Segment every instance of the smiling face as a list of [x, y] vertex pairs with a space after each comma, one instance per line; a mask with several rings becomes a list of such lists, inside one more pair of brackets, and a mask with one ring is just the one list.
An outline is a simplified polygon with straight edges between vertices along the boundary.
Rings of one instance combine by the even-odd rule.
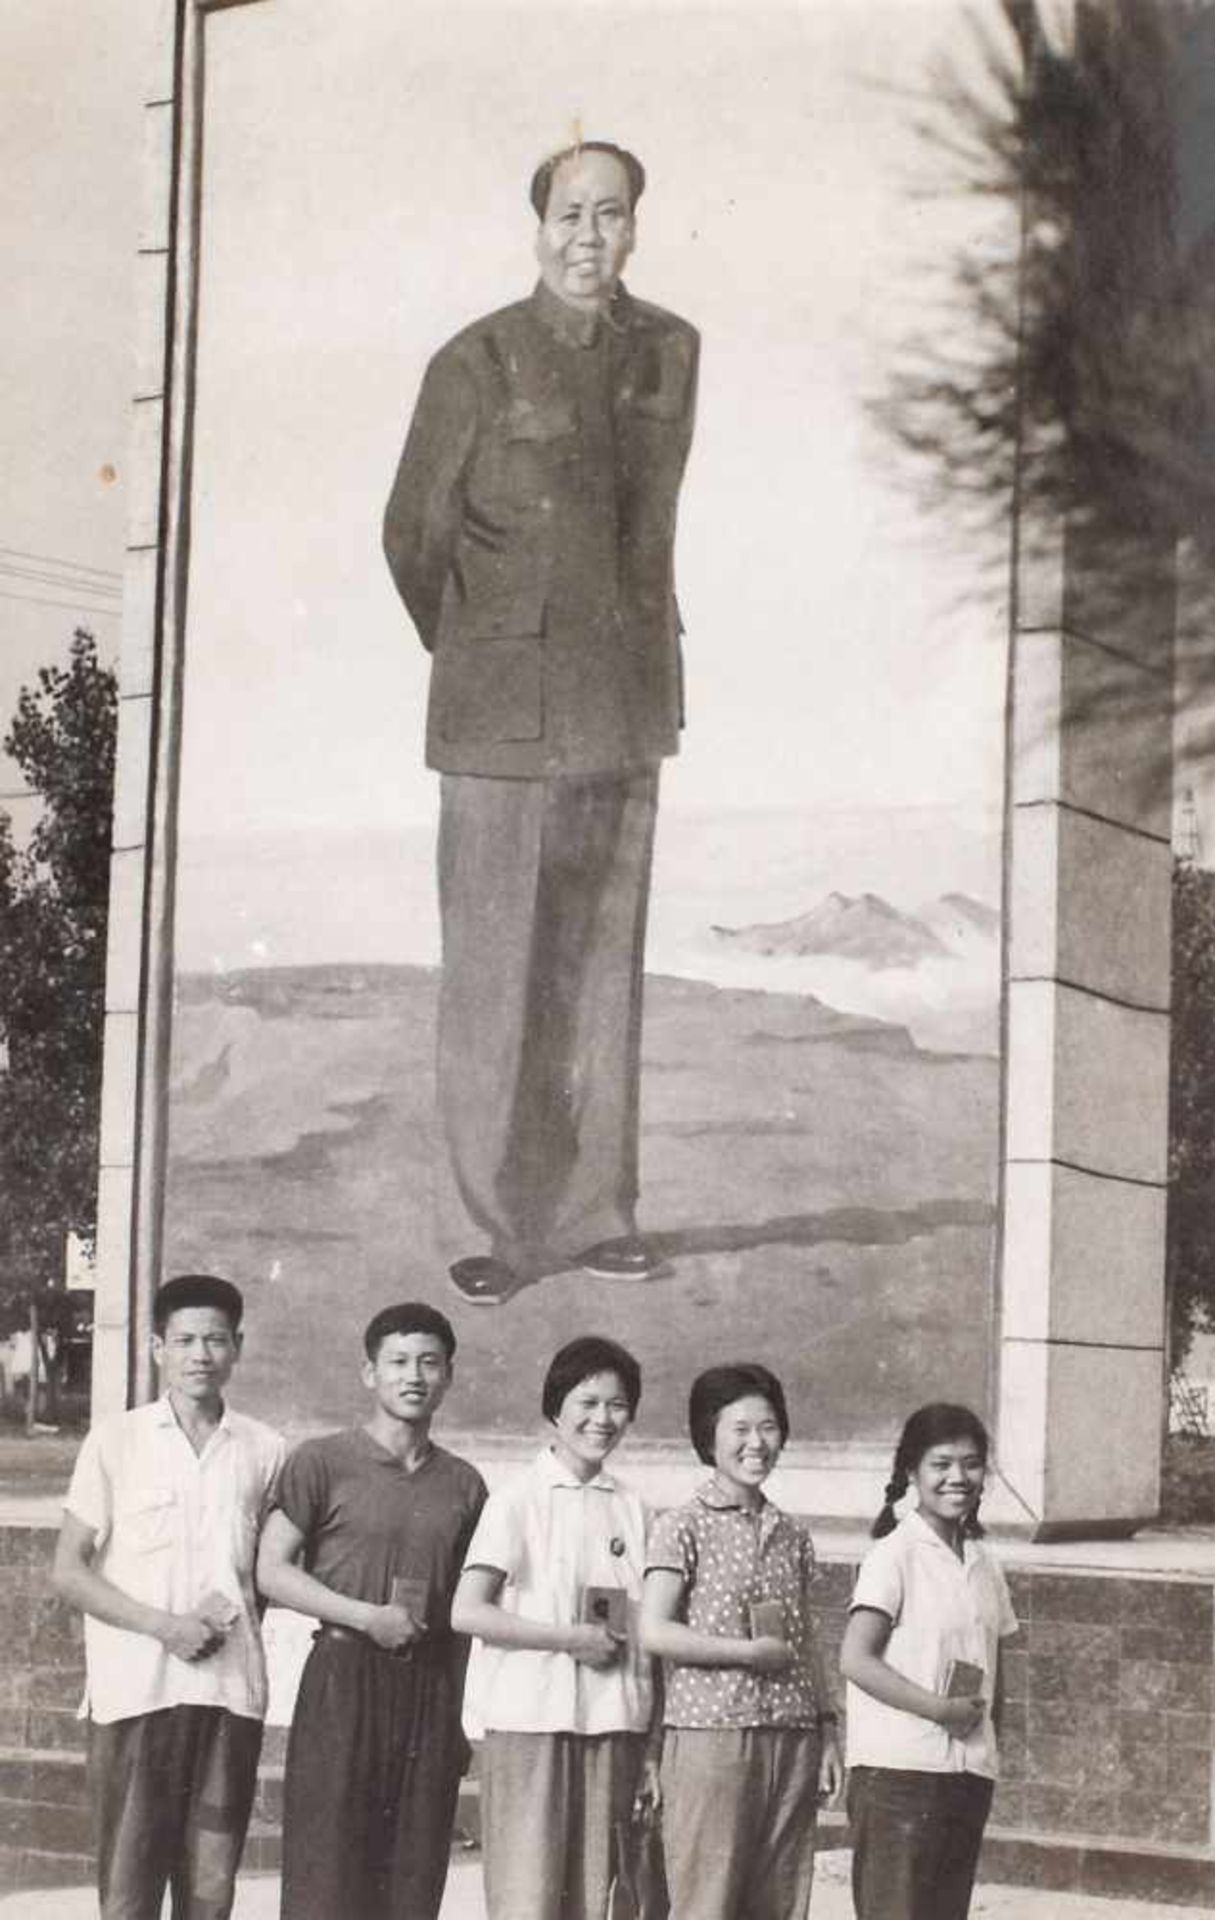
[[580, 310], [595, 311], [609, 304], [635, 239], [635, 226], [629, 200], [629, 181], [624, 165], [612, 154], [582, 150], [560, 164], [553, 174], [546, 209], [537, 234], [537, 255], [543, 281], [558, 298]]
[[935, 1444], [926, 1451], [910, 1476], [910, 1485], [916, 1491], [921, 1516], [943, 1537], [954, 1540], [964, 1523], [975, 1511], [982, 1493], [986, 1470], [985, 1456], [972, 1438], [963, 1438]]
[[623, 1436], [631, 1421], [630, 1405], [624, 1383], [613, 1370], [588, 1376], [568, 1391], [552, 1424], [555, 1430], [554, 1451], [570, 1471], [585, 1480], [592, 1478]]
[[153, 1334], [152, 1351], [159, 1373], [161, 1390], [179, 1405], [204, 1408], [218, 1402], [239, 1356], [241, 1339], [226, 1314], [216, 1307], [182, 1307], [169, 1314], [163, 1335]]
[[713, 1460], [718, 1479], [746, 1496], [755, 1496], [776, 1465], [783, 1445], [781, 1425], [769, 1400], [761, 1394], [751, 1394], [730, 1403], [719, 1412], [714, 1433]]
[[394, 1422], [426, 1425], [441, 1403], [451, 1383], [451, 1366], [443, 1341], [435, 1334], [419, 1331], [390, 1333], [381, 1341], [374, 1358], [363, 1363], [363, 1381], [374, 1397], [376, 1410]]

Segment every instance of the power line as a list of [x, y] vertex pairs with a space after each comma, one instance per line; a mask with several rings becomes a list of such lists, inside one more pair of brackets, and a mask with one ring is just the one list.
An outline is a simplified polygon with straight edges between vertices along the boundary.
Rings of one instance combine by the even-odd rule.
[[51, 600], [34, 595], [8, 591], [0, 588], [0, 598], [43, 607], [65, 610], [92, 617], [96, 615], [113, 618], [120, 617], [121, 607], [90, 607], [81, 602]]
[[97, 568], [84, 563], [73, 562], [66, 557], [49, 555], [9, 548], [0, 544], [0, 555], [60, 567], [66, 567], [75, 573], [100, 575], [108, 579], [121, 580], [121, 574], [118, 570]]
[[63, 589], [74, 589], [83, 593], [105, 597], [115, 597], [121, 594], [121, 586], [55, 573], [38, 568], [17, 566], [0, 559], [0, 577], [25, 580], [35, 584], [54, 586]]

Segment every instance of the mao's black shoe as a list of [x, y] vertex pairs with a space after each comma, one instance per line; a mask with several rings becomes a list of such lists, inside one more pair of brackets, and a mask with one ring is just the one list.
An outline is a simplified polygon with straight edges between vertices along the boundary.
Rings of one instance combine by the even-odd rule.
[[470, 1305], [492, 1306], [502, 1305], [525, 1284], [522, 1278], [501, 1260], [488, 1254], [463, 1258], [453, 1263], [448, 1271], [449, 1283], [456, 1293]]
[[586, 1250], [579, 1256], [578, 1264], [583, 1271], [600, 1278], [644, 1280], [653, 1277], [662, 1270], [662, 1264], [641, 1238], [630, 1236], [603, 1242]]

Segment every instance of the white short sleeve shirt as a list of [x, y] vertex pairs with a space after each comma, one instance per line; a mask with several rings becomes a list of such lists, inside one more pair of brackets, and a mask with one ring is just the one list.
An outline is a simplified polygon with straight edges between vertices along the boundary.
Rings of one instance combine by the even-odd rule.
[[258, 1533], [272, 1498], [285, 1453], [284, 1440], [265, 1425], [227, 1408], [200, 1455], [179, 1427], [167, 1397], [116, 1416], [93, 1429], [82, 1444], [65, 1501], [66, 1510], [95, 1533], [95, 1568], [125, 1593], [159, 1610], [187, 1612], [213, 1590], [226, 1595], [239, 1609], [238, 1620], [218, 1652], [192, 1663], [171, 1656], [158, 1640], [85, 1616], [87, 1686], [84, 1709], [101, 1724], [181, 1704], [214, 1705], [249, 1718], [264, 1718], [268, 1684], [255, 1603], [254, 1570]]
[[[645, 1567], [645, 1511], [639, 1496], [606, 1471], [582, 1483], [546, 1447], [523, 1473], [489, 1496], [464, 1560], [466, 1567], [489, 1567], [505, 1575], [498, 1603], [507, 1611], [546, 1624], [573, 1625], [580, 1620], [584, 1591], [591, 1586], [624, 1588], [634, 1629]], [[623, 1658], [608, 1670], [596, 1671], [563, 1652], [491, 1646], [473, 1641], [464, 1696], [464, 1727], [471, 1738], [480, 1738], [486, 1731], [559, 1732], [593, 1735], [622, 1731], [644, 1732], [649, 1725], [652, 1700], [649, 1661], [636, 1645], [635, 1629]]]
[[893, 1624], [883, 1657], [894, 1670], [932, 1692], [943, 1692], [949, 1662], [963, 1659], [983, 1668], [986, 1711], [976, 1733], [963, 1742], [932, 1721], [886, 1705], [850, 1682], [847, 1687], [847, 1756], [849, 1764], [940, 1772], [968, 1772], [995, 1779], [999, 1763], [991, 1713], [1000, 1640], [1018, 1629], [1002, 1568], [980, 1542], [967, 1538], [962, 1561], [917, 1512], [912, 1511], [870, 1549], [860, 1567], [850, 1609], [869, 1608], [885, 1614]]

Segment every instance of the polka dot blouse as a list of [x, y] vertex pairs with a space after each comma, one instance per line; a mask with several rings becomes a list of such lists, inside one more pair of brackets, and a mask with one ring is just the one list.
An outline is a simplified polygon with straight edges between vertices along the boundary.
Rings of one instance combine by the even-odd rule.
[[819, 1710], [832, 1704], [818, 1698], [816, 1680], [821, 1671], [808, 1598], [816, 1560], [806, 1524], [764, 1500], [758, 1510], [744, 1507], [714, 1480], [701, 1487], [687, 1505], [658, 1516], [647, 1549], [647, 1567], [677, 1572], [685, 1584], [680, 1618], [693, 1630], [715, 1637], [750, 1638], [750, 1606], [757, 1601], [777, 1601], [784, 1611], [784, 1636], [800, 1657], [794, 1665], [778, 1673], [764, 1674], [736, 1667], [710, 1668], [665, 1661], [665, 1725], [685, 1728], [814, 1727]]

